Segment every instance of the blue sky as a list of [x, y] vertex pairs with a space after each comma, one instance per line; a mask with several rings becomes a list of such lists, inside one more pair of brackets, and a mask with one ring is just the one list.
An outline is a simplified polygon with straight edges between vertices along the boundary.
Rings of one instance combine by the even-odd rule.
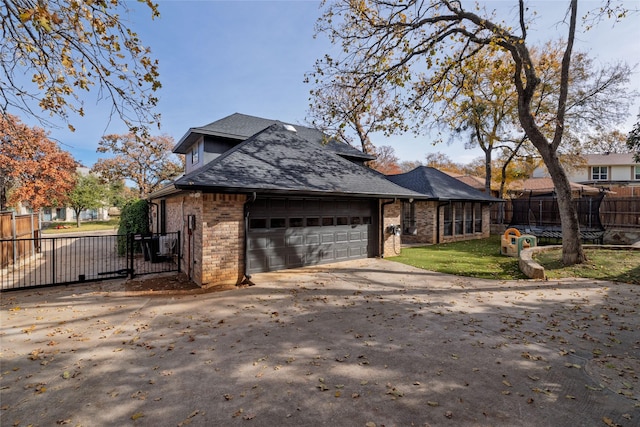
[[[295, 123], [305, 122], [310, 85], [303, 83], [305, 73], [311, 71], [315, 60], [332, 48], [324, 38], [314, 39], [314, 25], [320, 13], [318, 1], [289, 0], [275, 1], [158, 0], [161, 17], [152, 21], [145, 6], [130, 1], [131, 13], [125, 18], [160, 62], [160, 79], [163, 86], [160, 92], [159, 111], [162, 115], [162, 127], [158, 133], [168, 134], [178, 141], [190, 127], [202, 126], [236, 112]], [[116, 118], [108, 122], [109, 105], [104, 101], [97, 105], [94, 94], [85, 97], [87, 115], [83, 118], [73, 116], [72, 121], [77, 130], [73, 134], [64, 127], [51, 130], [51, 136], [61, 143], [62, 147], [87, 166], [92, 166], [100, 154], [96, 153], [97, 144], [104, 133], [125, 133], [126, 129]], [[578, 34], [577, 47], [590, 53], [604, 62], [620, 59], [633, 63], [640, 60], [640, 31], [636, 14], [614, 28], [608, 21], [586, 34]], [[432, 146], [429, 136], [419, 137], [409, 135], [374, 139], [375, 145], [391, 145], [401, 160], [424, 160], [426, 153], [442, 151], [458, 162], [466, 163], [482, 154], [479, 150], [464, 150], [464, 144]], [[555, 24], [563, 18], [567, 1], [531, 1], [540, 14], [537, 36], [545, 40], [562, 36], [566, 32]], [[515, 1], [486, 2], [487, 7], [500, 7], [512, 12]], [[630, 130], [640, 107], [636, 102], [624, 131]], [[632, 87], [640, 91], [640, 76], [635, 73]], [[597, 6], [597, 1], [583, 1], [583, 8]]]

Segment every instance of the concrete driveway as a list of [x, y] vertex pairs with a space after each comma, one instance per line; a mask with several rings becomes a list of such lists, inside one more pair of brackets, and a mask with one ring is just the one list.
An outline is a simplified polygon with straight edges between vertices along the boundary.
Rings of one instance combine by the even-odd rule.
[[640, 426], [640, 299], [638, 286], [581, 280], [559, 282], [478, 280], [438, 274], [379, 259], [366, 259], [312, 268], [254, 275], [255, 286], [205, 294], [159, 295], [125, 295], [122, 282], [114, 282], [1, 294], [1, 425], [141, 426], [549, 426]]

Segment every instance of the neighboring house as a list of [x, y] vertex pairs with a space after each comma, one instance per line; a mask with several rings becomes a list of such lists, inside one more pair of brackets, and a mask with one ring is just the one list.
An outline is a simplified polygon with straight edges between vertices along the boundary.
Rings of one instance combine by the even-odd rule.
[[254, 273], [360, 258], [395, 255], [401, 243], [396, 231], [401, 221], [402, 205], [432, 200], [433, 196], [402, 187], [363, 164], [373, 158], [346, 144], [327, 139], [325, 135], [311, 128], [240, 114], [234, 114], [202, 127], [190, 129], [174, 148], [174, 152], [186, 156], [185, 175], [149, 196], [152, 208], [152, 231], [160, 233], [181, 231], [181, 267], [193, 281], [202, 286], [238, 284]]
[[[609, 154], [590, 154], [584, 155], [585, 163], [584, 165], [575, 169], [571, 169], [567, 170], [569, 181], [590, 186], [611, 190], [610, 197], [619, 197], [640, 196], [640, 164], [634, 161], [632, 153], [619, 154], [617, 153]], [[543, 166], [534, 171], [533, 177], [548, 177], [549, 175], [545, 167]]]
[[[508, 191], [509, 195], [513, 198], [528, 197], [532, 195], [552, 195], [556, 189], [550, 177], [540, 177], [538, 178], [531, 178], [513, 182]], [[580, 197], [584, 195], [596, 195], [602, 191], [601, 188], [570, 182], [571, 191], [573, 197]]]
[[[76, 212], [70, 207], [62, 206], [64, 207], [43, 207], [40, 211], [40, 220], [44, 222], [58, 221], [62, 222], [69, 221], [76, 221]], [[108, 207], [102, 207], [95, 209], [85, 209], [80, 212], [80, 217], [81, 221], [97, 220], [101, 221], [105, 221], [109, 220]], [[90, 169], [84, 166], [79, 166], [76, 169], [77, 173], [83, 175], [87, 175], [90, 173]]]
[[474, 188], [458, 179], [431, 167], [421, 166], [409, 172], [386, 177], [392, 182], [426, 196], [428, 200], [402, 201], [402, 242], [409, 244], [429, 244], [490, 237], [490, 208], [492, 203], [500, 202], [500, 200]]

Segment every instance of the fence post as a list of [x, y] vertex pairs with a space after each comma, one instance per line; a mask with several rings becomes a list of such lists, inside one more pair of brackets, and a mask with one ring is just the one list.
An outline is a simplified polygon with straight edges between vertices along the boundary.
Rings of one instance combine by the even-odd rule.
[[177, 255], [178, 273], [182, 272], [181, 271], [181, 232], [179, 229], [177, 232]]
[[18, 260], [18, 250], [16, 238], [17, 233], [16, 220], [16, 215], [14, 211], [12, 211], [11, 214], [12, 237], [13, 243], [13, 264], [16, 265]]
[[132, 233], [128, 233], [126, 238], [127, 242], [126, 246], [127, 248], [127, 256], [129, 264], [129, 275], [130, 279], [134, 279], [134, 255], [133, 257], [134, 234]]

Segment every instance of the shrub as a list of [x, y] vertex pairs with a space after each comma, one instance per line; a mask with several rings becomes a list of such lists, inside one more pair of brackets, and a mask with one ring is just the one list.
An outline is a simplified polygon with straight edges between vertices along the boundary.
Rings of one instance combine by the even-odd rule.
[[[149, 210], [148, 203], [144, 200], [135, 200], [126, 203], [121, 212], [118, 233], [118, 254], [123, 256], [126, 252], [127, 238], [127, 234], [145, 234], [149, 233]], [[141, 251], [138, 244], [135, 251]]]

